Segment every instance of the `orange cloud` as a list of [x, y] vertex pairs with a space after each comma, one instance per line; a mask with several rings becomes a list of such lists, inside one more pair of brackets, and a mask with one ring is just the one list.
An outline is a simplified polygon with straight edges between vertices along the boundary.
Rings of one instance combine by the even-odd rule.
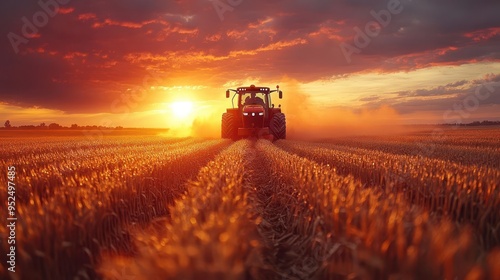
[[93, 28], [101, 28], [105, 26], [119, 26], [129, 28], [141, 28], [145, 25], [143, 23], [125, 22], [121, 22], [109, 19], [106, 19], [102, 22], [97, 22], [92, 25]]
[[467, 33], [464, 34], [464, 37], [469, 38], [476, 42], [485, 41], [498, 36], [500, 35], [500, 27], [491, 27], [493, 28], [489, 28], [476, 31]]
[[70, 14], [74, 12], [75, 10], [75, 9], [71, 7], [70, 8], [66, 8], [62, 7], [60, 9], [59, 7], [58, 13], [61, 14]]
[[78, 15], [78, 19], [83, 21], [92, 19], [96, 19], [96, 14], [92, 13], [84, 13], [86, 14], [82, 14]]

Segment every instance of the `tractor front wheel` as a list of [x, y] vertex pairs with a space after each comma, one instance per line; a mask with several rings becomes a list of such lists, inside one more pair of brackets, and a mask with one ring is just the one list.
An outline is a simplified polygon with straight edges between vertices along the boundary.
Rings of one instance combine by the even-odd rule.
[[271, 120], [270, 124], [270, 128], [271, 132], [273, 135], [275, 140], [284, 139], [286, 139], [286, 118], [284, 114], [282, 113], [276, 113]]
[[222, 117], [221, 133], [221, 137], [225, 139], [231, 139], [236, 140], [237, 138], [237, 126], [236, 121], [233, 114], [225, 113], [224, 113]]

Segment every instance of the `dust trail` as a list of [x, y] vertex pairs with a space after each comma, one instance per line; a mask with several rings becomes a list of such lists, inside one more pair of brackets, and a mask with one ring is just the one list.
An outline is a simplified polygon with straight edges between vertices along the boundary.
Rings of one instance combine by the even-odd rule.
[[192, 137], [212, 139], [219, 139], [221, 136], [221, 118], [222, 114], [226, 110], [222, 110], [219, 112], [215, 112], [208, 115], [198, 116], [193, 120], [191, 124], [174, 127], [169, 128], [168, 132], [160, 134], [160, 136], [169, 137]]
[[214, 113], [206, 117], [199, 117], [194, 120], [191, 127], [191, 136], [195, 137], [214, 138], [219, 138], [221, 135], [221, 119], [222, 113], [226, 111], [224, 110], [219, 113]]
[[[355, 108], [349, 109], [340, 107], [320, 108], [314, 103], [310, 95], [300, 90], [300, 83], [294, 80], [290, 80], [283, 84], [283, 90], [285, 94], [283, 101], [283, 110], [287, 116], [287, 121], [288, 137], [292, 139], [301, 139], [301, 140], [363, 135], [377, 135], [398, 134], [407, 131], [398, 113], [393, 109], [388, 106], [372, 109]], [[332, 99], [331, 103], [335, 105], [335, 94], [332, 94]]]

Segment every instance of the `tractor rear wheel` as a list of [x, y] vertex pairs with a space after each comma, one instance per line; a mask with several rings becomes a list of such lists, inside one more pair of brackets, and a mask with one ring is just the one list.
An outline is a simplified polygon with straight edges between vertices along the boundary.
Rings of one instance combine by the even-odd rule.
[[237, 126], [236, 121], [233, 114], [225, 113], [222, 115], [221, 136], [222, 138], [227, 139], [231, 139], [236, 140], [237, 138]]
[[273, 135], [275, 140], [284, 139], [286, 139], [286, 118], [284, 114], [282, 113], [276, 113], [271, 120], [270, 124], [270, 128], [271, 132]]

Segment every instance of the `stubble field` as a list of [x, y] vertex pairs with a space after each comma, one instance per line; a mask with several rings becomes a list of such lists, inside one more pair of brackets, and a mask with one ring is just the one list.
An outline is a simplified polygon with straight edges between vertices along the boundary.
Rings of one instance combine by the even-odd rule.
[[[275, 142], [253, 139], [236, 141], [178, 138], [144, 135], [108, 136], [90, 141], [82, 136], [47, 136], [36, 138], [12, 135], [0, 138], [0, 167], [4, 169], [0, 182], [4, 189], [0, 194], [3, 209], [7, 209], [7, 167], [15, 166], [16, 238], [16, 274], [7, 271], [9, 228], [0, 226], [1, 254], [0, 278], [25, 279], [396, 279], [500, 279], [500, 129], [448, 129], [437, 135], [429, 131], [394, 136], [346, 137], [313, 142], [282, 140]], [[1, 210], [1, 221], [7, 221], [8, 210]]]

